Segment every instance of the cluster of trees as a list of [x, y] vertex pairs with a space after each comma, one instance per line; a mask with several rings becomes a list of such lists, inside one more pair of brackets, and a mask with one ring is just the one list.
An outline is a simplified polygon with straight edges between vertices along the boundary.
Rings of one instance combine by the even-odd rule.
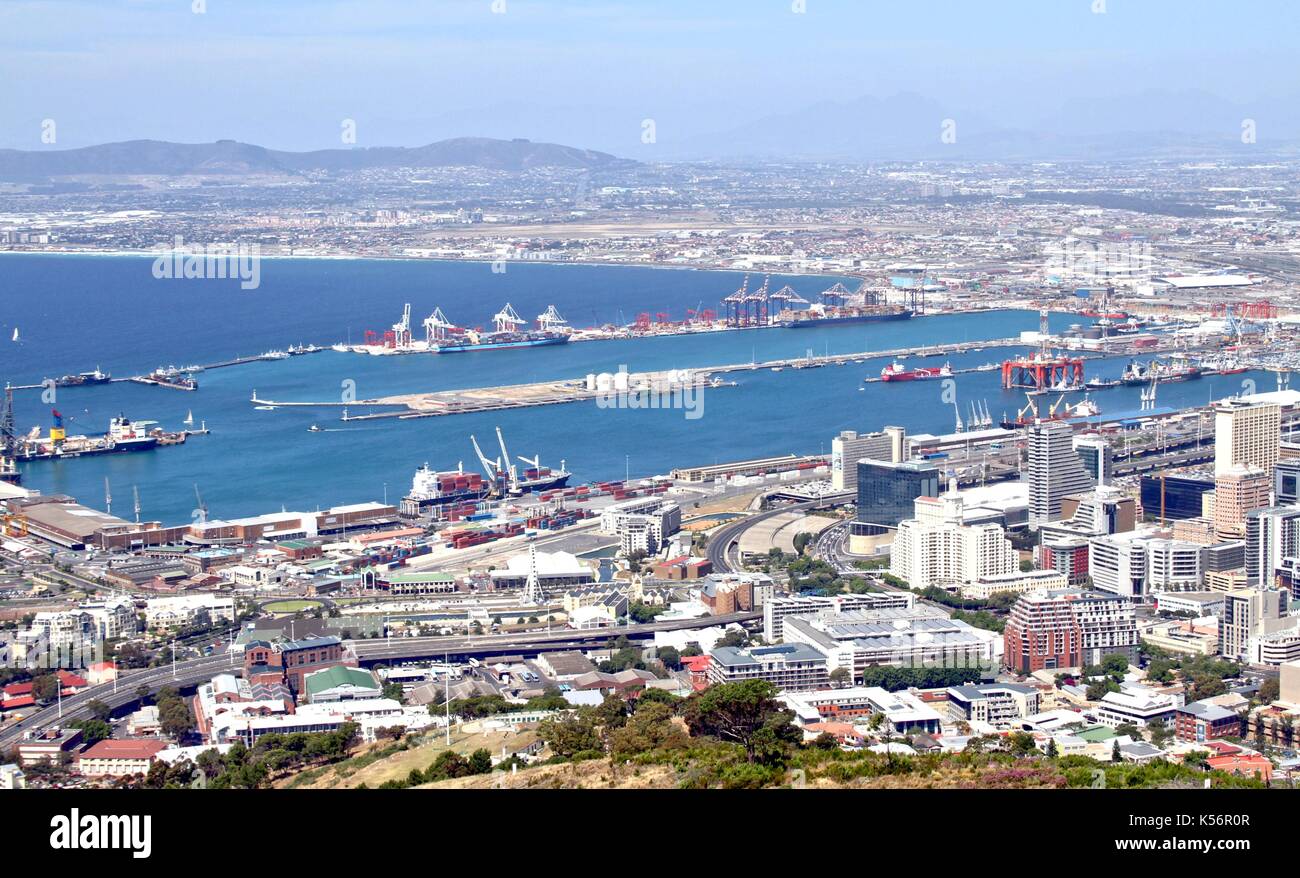
[[356, 742], [358, 725], [346, 722], [338, 731], [319, 733], [268, 734], [258, 739], [251, 749], [237, 742], [223, 756], [214, 748], [201, 752], [194, 761], [182, 759], [170, 765], [160, 761], [153, 764], [147, 774], [118, 780], [117, 786], [158, 789], [197, 788], [226, 789], [255, 789], [268, 787], [275, 778], [306, 768], [345, 759]]
[[984, 669], [977, 667], [960, 668], [952, 667], [902, 667], [882, 665], [864, 668], [863, 686], [878, 686], [890, 691], [899, 691], [910, 687], [925, 688], [934, 688], [955, 686], [978, 681], [982, 678]]
[[489, 773], [493, 770], [490, 752], [484, 748], [478, 748], [467, 758], [452, 750], [444, 750], [426, 770], [412, 769], [407, 778], [389, 780], [379, 785], [379, 789], [402, 789], [449, 779]]
[[653, 606], [638, 601], [629, 604], [628, 616], [631, 621], [638, 624], [653, 622], [656, 616], [666, 611], [667, 607]]
[[179, 740], [195, 728], [196, 724], [187, 702], [176, 690], [170, 687], [165, 687], [157, 693], [156, 704], [158, 708], [160, 725], [163, 733]]
[[747, 763], [770, 767], [784, 765], [793, 749], [801, 739], [801, 732], [792, 724], [793, 714], [776, 700], [777, 688], [766, 680], [752, 680], [715, 686], [682, 700], [660, 690], [648, 690], [631, 703], [616, 695], [609, 695], [600, 705], [571, 711], [543, 722], [538, 732], [558, 760], [577, 761], [608, 756], [615, 759], [646, 758], [689, 749], [695, 752], [713, 745], [738, 745]]
[[1111, 654], [1103, 657], [1101, 665], [1091, 666], [1084, 669], [1084, 676], [1089, 679], [1098, 678], [1089, 683], [1086, 692], [1087, 698], [1091, 701], [1101, 700], [1108, 692], [1118, 692], [1122, 681], [1129, 668], [1129, 663], [1127, 657], [1121, 654]]
[[1229, 660], [1208, 656], [1182, 656], [1152, 647], [1143, 647], [1149, 659], [1146, 671], [1148, 680], [1167, 684], [1180, 678], [1192, 701], [1212, 697], [1228, 691], [1224, 679], [1238, 676], [1242, 670], [1239, 665]]
[[[565, 709], [570, 706], [557, 689], [548, 687], [542, 696], [530, 699], [524, 703], [509, 702], [501, 695], [484, 695], [452, 700], [449, 709], [452, 714], [467, 719], [474, 719], [506, 713], [545, 710], [556, 710]], [[430, 715], [442, 715], [448, 708], [440, 703], [430, 703], [428, 707]]]
[[825, 561], [801, 554], [786, 566], [791, 590], [800, 593], [809, 593], [821, 596], [828, 596], [843, 593], [848, 582], [840, 576], [835, 568]]

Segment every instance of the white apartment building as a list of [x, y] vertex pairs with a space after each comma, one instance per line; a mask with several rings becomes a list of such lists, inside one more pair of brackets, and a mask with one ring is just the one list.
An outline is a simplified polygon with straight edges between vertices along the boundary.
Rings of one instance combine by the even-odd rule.
[[1037, 714], [1039, 710], [1040, 692], [1031, 686], [1011, 683], [994, 683], [990, 684], [970, 684], [952, 687], [946, 690], [950, 712], [957, 718], [973, 723], [982, 723], [997, 728], [1007, 728], [1016, 720]]
[[679, 531], [681, 523], [681, 509], [677, 504], [659, 497], [634, 499], [611, 505], [600, 514], [600, 529], [603, 533], [620, 536], [620, 550], [625, 555], [640, 551], [648, 555], [655, 555], [665, 543], [666, 539]]
[[1112, 727], [1117, 727], [1126, 723], [1132, 723], [1140, 728], [1157, 721], [1163, 722], [1167, 728], [1172, 729], [1177, 708], [1183, 706], [1185, 698], [1160, 693], [1145, 687], [1121, 684], [1121, 692], [1107, 692], [1094, 711], [1099, 722]]
[[890, 554], [890, 572], [918, 589], [973, 582], [984, 577], [1013, 573], [1019, 570], [1019, 555], [1006, 538], [1003, 526], [992, 523], [963, 525], [963, 503], [953, 479], [946, 494], [937, 498], [921, 497], [914, 501], [915, 517], [899, 523]]
[[168, 629], [184, 627], [195, 623], [205, 612], [210, 623], [233, 622], [235, 618], [235, 600], [233, 596], [210, 593], [200, 593], [150, 599], [146, 601], [145, 610], [146, 627], [150, 629]]
[[1056, 570], [1036, 570], [1024, 571], [1016, 570], [1015, 572], [981, 577], [973, 582], [963, 585], [959, 591], [963, 597], [980, 600], [987, 600], [994, 594], [1008, 592], [1018, 594], [1069, 587], [1068, 579], [1064, 574]]
[[1090, 540], [1090, 560], [1089, 571], [1095, 588], [1106, 592], [1140, 600], [1154, 591], [1182, 591], [1198, 589], [1203, 582], [1204, 547], [1187, 541], [1167, 539], [1150, 530], [1126, 532], [1095, 537]]

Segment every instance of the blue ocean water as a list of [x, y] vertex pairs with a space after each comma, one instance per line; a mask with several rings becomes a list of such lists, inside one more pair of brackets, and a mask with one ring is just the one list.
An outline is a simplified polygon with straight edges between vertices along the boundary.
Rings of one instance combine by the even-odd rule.
[[[1002, 311], [801, 330], [766, 329], [463, 354], [376, 357], [330, 352], [199, 373], [200, 390], [192, 393], [132, 384], [60, 389], [56, 403], [72, 433], [100, 433], [118, 412], [178, 430], [188, 410], [213, 431], [181, 446], [140, 453], [25, 464], [24, 483], [45, 493], [66, 493], [101, 509], [108, 477], [118, 514], [130, 514], [131, 488], [138, 488], [144, 517], [176, 524], [192, 518], [197, 483], [212, 517], [231, 517], [403, 496], [417, 465], [475, 468], [471, 434], [495, 457], [493, 427], [501, 425], [512, 455], [538, 455], [550, 466], [564, 458], [578, 481], [647, 476], [680, 466], [786, 453], [826, 452], [837, 431], [899, 424], [914, 432], [950, 432], [954, 409], [940, 400], [939, 382], [864, 385], [863, 377], [878, 375], [884, 360], [816, 369], [733, 373], [740, 386], [704, 391], [703, 417], [689, 420], [681, 410], [604, 409], [585, 403], [406, 421], [337, 422], [338, 409], [254, 410], [249, 395], [280, 400], [338, 400], [345, 381], [355, 382], [356, 397], [578, 377], [625, 366], [634, 371], [723, 364], [816, 354], [892, 349], [943, 342], [1007, 337], [1038, 326], [1036, 312]], [[507, 300], [529, 319], [553, 304], [576, 326], [632, 321], [640, 311], [683, 317], [686, 309], [711, 308], [740, 284], [741, 273], [521, 263], [494, 274], [487, 264], [397, 260], [263, 260], [259, 289], [243, 291], [235, 280], [155, 280], [150, 257], [0, 254], [0, 380], [22, 385], [99, 366], [117, 376], [145, 373], [160, 365], [204, 364], [301, 343], [327, 344], [391, 326], [409, 301], [415, 327], [436, 306], [461, 325], [484, 325]], [[1160, 406], [1200, 404], [1237, 391], [1246, 377], [1270, 390], [1273, 378], [1264, 373], [1210, 378], [1160, 387]], [[962, 417], [968, 400], [985, 401], [995, 419], [1024, 405], [1024, 395], [1001, 391], [996, 371], [957, 378]], [[49, 426], [50, 408], [35, 391], [19, 391], [15, 406], [19, 431]], [[1138, 411], [1139, 389], [1123, 387], [1094, 396], [1106, 416]], [[811, 299], [833, 278], [773, 277]], [[992, 348], [951, 358], [957, 369], [1002, 359], [1006, 351]], [[1089, 375], [1118, 376], [1124, 360], [1089, 364]], [[1079, 321], [1077, 315], [1053, 314], [1054, 330]], [[22, 342], [8, 341], [16, 325]]]

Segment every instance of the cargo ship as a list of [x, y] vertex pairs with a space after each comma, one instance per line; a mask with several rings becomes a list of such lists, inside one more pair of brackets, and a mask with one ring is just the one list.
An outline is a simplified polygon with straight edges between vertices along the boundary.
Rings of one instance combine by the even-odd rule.
[[401, 502], [399, 508], [401, 514], [411, 517], [418, 517], [425, 508], [464, 502], [475, 502], [487, 498], [492, 485], [477, 473], [465, 473], [462, 467], [454, 471], [434, 472], [426, 462], [415, 471], [410, 492]]
[[1177, 382], [1200, 378], [1204, 372], [1200, 367], [1183, 362], [1162, 363], [1154, 360], [1148, 366], [1133, 360], [1125, 369], [1120, 381], [1125, 386], [1143, 386], [1153, 381], [1166, 382]]
[[121, 415], [110, 420], [108, 433], [96, 436], [66, 435], [62, 414], [53, 409], [53, 425], [48, 436], [41, 436], [38, 427], [18, 442], [13, 458], [20, 461], [61, 459], [110, 453], [140, 451], [154, 448], [161, 444], [179, 444], [185, 441], [185, 433], [166, 433], [153, 421], [133, 421]]
[[819, 326], [904, 320], [911, 319], [915, 312], [901, 306], [892, 306], [886, 305], [858, 307], [827, 307], [815, 304], [805, 311], [784, 313], [777, 321], [777, 325], [786, 328], [806, 328]]
[[1004, 429], [1012, 430], [1047, 421], [1066, 421], [1094, 417], [1101, 414], [1100, 408], [1087, 396], [1075, 404], [1063, 404], [1064, 396], [1060, 397], [1050, 408], [1046, 414], [1041, 414], [1037, 403], [1032, 395], [1028, 395], [1028, 404], [1017, 412], [1015, 419], [1004, 417], [1000, 425]]
[[179, 369], [173, 366], [160, 367], [147, 375], [132, 377], [131, 381], [176, 389], [190, 391], [198, 390], [198, 383], [187, 370]]
[[954, 374], [949, 362], [940, 367], [919, 367], [910, 369], [900, 362], [894, 362], [881, 369], [880, 380], [885, 382], [923, 380], [949, 377]]
[[429, 350], [436, 353], [449, 353], [468, 352], [565, 344], [569, 343], [569, 335], [560, 333], [545, 331], [521, 331], [479, 332], [475, 330], [466, 330], [462, 335], [449, 337], [432, 345]]
[[98, 367], [92, 371], [63, 376], [55, 380], [55, 386], [60, 388], [97, 385], [111, 382], [111, 374], [102, 372]]

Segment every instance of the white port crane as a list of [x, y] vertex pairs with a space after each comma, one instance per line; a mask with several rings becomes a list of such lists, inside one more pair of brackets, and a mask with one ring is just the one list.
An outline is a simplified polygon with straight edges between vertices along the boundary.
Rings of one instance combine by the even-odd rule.
[[544, 331], [553, 331], [562, 330], [568, 328], [568, 323], [560, 314], [553, 304], [548, 306], [547, 310], [542, 314], [537, 316], [537, 322], [540, 329]]
[[510, 303], [507, 303], [493, 318], [496, 332], [507, 332], [516, 331], [518, 327], [525, 325], [527, 323], [515, 310]]
[[431, 344], [435, 341], [445, 338], [448, 330], [454, 327], [439, 307], [435, 307], [434, 312], [422, 322], [426, 335], [426, 341]]
[[409, 346], [411, 341], [410, 320], [411, 310], [411, 306], [408, 302], [404, 307], [402, 319], [391, 327], [395, 336], [395, 345], [400, 348]]

